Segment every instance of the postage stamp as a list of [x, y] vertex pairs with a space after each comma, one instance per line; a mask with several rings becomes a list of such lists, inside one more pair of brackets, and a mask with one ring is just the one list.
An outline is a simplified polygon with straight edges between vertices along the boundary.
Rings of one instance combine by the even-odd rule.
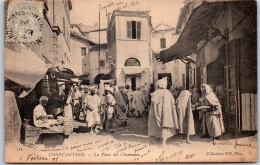
[[30, 43], [37, 44], [41, 43], [41, 38], [42, 40], [41, 34], [42, 36], [41, 31], [43, 23], [43, 2], [39, 1], [9, 1], [8, 6], [7, 18], [6, 29], [6, 34], [5, 38], [7, 42], [11, 42]]

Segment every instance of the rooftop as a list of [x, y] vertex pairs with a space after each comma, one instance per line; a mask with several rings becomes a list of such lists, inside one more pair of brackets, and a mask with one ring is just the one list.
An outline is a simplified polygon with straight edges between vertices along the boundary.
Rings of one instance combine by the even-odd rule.
[[88, 39], [82, 35], [74, 31], [71, 31], [70, 34], [72, 36], [87, 42], [91, 44], [90, 45], [94, 46], [95, 45], [97, 44], [92, 41]]
[[163, 22], [158, 24], [153, 28], [153, 31], [160, 31], [171, 30], [175, 30], [175, 28], [169, 25], [165, 24]]
[[[86, 26], [85, 24], [81, 23], [76, 25], [78, 26], [78, 27], [82, 34], [83, 33], [95, 32], [99, 31], [99, 29], [98, 23], [96, 23], [92, 26]], [[100, 31], [106, 31], [106, 29], [104, 28], [102, 29], [100, 29]]]
[[134, 17], [138, 17], [147, 18], [150, 22], [150, 18], [149, 13], [151, 11], [138, 11], [140, 10], [135, 11], [119, 10], [114, 10], [112, 15], [109, 21], [109, 24], [107, 29], [110, 30], [112, 22], [113, 22], [115, 16], [125, 16]]
[[124, 13], [133, 14], [131, 13], [140, 14], [149, 14], [150, 11], [142, 11], [136, 10], [138, 11], [123, 10], [114, 10], [113, 14], [114, 13]]

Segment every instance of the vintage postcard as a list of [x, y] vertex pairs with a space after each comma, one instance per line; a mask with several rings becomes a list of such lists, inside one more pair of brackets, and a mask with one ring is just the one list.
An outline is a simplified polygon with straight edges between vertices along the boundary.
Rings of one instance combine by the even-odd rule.
[[197, 162], [258, 162], [258, 156], [257, 51], [257, 2], [252, 0], [243, 1], [213, 0], [5, 0], [4, 71], [5, 88], [4, 92], [5, 102], [5, 161], [9, 163], [130, 163]]

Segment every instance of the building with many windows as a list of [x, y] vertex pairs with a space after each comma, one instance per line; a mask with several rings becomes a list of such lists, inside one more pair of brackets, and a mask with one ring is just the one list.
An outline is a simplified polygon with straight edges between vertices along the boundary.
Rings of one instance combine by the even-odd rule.
[[133, 11], [125, 11], [115, 10], [110, 18], [108, 27], [107, 31], [108, 39], [108, 44], [109, 56], [111, 56], [110, 66], [111, 70], [111, 75], [116, 81], [116, 85], [123, 85], [128, 84], [133, 89], [149, 84], [153, 81], [153, 76], [151, 46], [151, 18], [147, 12]]

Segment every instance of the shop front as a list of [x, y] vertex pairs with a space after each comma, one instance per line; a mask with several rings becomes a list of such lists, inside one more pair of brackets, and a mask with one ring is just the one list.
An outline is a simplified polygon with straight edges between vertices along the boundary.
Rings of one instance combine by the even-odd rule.
[[135, 90], [140, 87], [144, 85], [145, 85], [145, 77], [146, 73], [144, 68], [142, 68], [139, 60], [135, 58], [128, 58], [125, 62], [123, 69], [122, 67], [123, 74], [124, 80], [125, 78], [125, 84], [129, 85], [132, 90]]
[[125, 84], [127, 84], [131, 86], [129, 87], [133, 90], [135, 90], [137, 88], [142, 86], [142, 73], [144, 73], [144, 69], [143, 69], [139, 66], [127, 66], [123, 68], [123, 71], [125, 75]]
[[[167, 50], [163, 51], [160, 60], [166, 62], [176, 59], [183, 59], [192, 53], [197, 54], [196, 63], [196, 74], [197, 84], [207, 83], [212, 86], [222, 105], [222, 109], [225, 121], [224, 122], [225, 127], [228, 132], [233, 131], [257, 131], [257, 61], [256, 16], [256, 3], [252, 1], [250, 2], [203, 2], [200, 6], [193, 10], [191, 15], [176, 44]], [[201, 30], [196, 31], [198, 28]]]

